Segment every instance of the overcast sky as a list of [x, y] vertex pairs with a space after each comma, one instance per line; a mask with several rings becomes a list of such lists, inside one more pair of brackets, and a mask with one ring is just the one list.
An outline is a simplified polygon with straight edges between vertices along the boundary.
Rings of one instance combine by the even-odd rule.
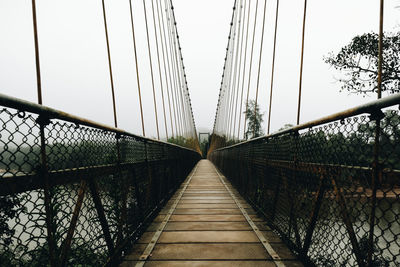
[[[77, 115], [107, 124], [113, 125], [111, 94], [108, 72], [106, 48], [100, 0], [37, 0], [37, 8], [42, 74], [44, 104]], [[323, 56], [336, 51], [349, 42], [354, 35], [378, 30], [379, 0], [309, 0], [306, 31], [301, 123], [373, 100], [375, 96], [365, 97], [339, 93], [340, 84], [334, 82], [335, 71], [323, 62]], [[233, 4], [234, 0], [174, 0], [175, 11], [194, 114], [197, 127], [201, 129], [212, 129], [222, 72]], [[36, 91], [31, 1], [25, 0], [0, 0], [0, 92], [6, 94], [36, 102]], [[288, 123], [295, 123], [296, 117], [302, 11], [303, 1], [281, 0], [278, 31], [275, 80], [271, 126], [273, 131]], [[141, 131], [132, 41], [130, 29], [129, 0], [106, 1], [117, 104], [119, 127], [140, 135]], [[137, 30], [137, 37], [145, 116], [146, 131], [150, 137], [156, 137], [150, 79], [143, 19], [142, 0], [133, 0], [135, 25]], [[275, 6], [276, 0], [268, 0], [264, 52], [261, 71], [259, 101], [262, 111], [267, 111], [269, 90]], [[400, 30], [400, 7], [400, 0], [385, 0], [385, 31]], [[159, 87], [157, 93], [160, 118], [162, 110]], [[254, 98], [253, 87], [249, 97]]]

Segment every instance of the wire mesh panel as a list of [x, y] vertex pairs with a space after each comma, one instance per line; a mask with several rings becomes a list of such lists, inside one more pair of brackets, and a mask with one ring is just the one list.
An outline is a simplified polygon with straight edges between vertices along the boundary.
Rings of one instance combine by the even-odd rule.
[[209, 157], [232, 182], [245, 197], [266, 217], [272, 228], [276, 230], [288, 244], [307, 264], [321, 266], [400, 266], [400, 116], [398, 108], [399, 96], [393, 96], [390, 101], [382, 100], [310, 123], [294, 127], [279, 133], [213, 151]]
[[117, 129], [98, 124], [25, 102], [19, 102], [14, 99], [1, 99], [3, 107], [0, 111], [0, 119], [2, 126], [0, 130], [0, 266], [98, 266], [116, 263], [137, 239], [144, 227], [174, 192], [201, 157], [198, 153], [189, 149], [136, 136]]

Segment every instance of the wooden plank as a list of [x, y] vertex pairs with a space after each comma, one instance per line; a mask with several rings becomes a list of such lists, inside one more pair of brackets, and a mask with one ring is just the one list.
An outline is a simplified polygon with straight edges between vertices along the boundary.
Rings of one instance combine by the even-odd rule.
[[[132, 266], [209, 266], [235, 266], [239, 267], [254, 266], [288, 266], [298, 267], [303, 266], [282, 242], [278, 235], [271, 231], [267, 225], [241, 197], [224, 176], [220, 177], [212, 164], [206, 160], [202, 160], [198, 165], [190, 180], [184, 184], [166, 205], [134, 247], [131, 253], [127, 255], [121, 266], [127, 267]], [[151, 253], [144, 253], [151, 243], [152, 248]], [[146, 259], [140, 257], [146, 254]], [[267, 241], [268, 249], [264, 246]], [[153, 239], [157, 233], [157, 240]]]

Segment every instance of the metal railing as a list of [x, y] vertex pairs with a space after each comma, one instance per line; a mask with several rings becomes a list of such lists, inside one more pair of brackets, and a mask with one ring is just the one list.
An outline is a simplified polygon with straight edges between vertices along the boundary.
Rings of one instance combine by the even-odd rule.
[[3, 95], [0, 95], [0, 203], [0, 266], [70, 266], [74, 265], [87, 266], [115, 265], [140, 235], [145, 224], [155, 216], [159, 208], [167, 201], [200, 158], [198, 152], [179, 146], [145, 138], [52, 109]]
[[267, 220], [273, 229], [277, 231], [293, 251], [309, 265], [326, 266], [400, 266], [400, 115], [399, 110], [400, 94], [389, 97], [270, 135], [216, 150], [210, 153], [209, 157], [237, 188]]

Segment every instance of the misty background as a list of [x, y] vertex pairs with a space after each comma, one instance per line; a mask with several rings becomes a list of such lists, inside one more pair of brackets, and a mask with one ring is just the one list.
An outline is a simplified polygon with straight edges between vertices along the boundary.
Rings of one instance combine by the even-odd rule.
[[[113, 125], [112, 103], [101, 0], [37, 0], [38, 29], [42, 78], [43, 104], [48, 106], [105, 124]], [[337, 52], [351, 40], [355, 35], [378, 31], [379, 13], [379, 0], [308, 0], [305, 42], [301, 122], [305, 122], [374, 100], [376, 96], [350, 95], [346, 92], [339, 93], [340, 85], [334, 78], [339, 74], [322, 60], [331, 52]], [[173, 0], [174, 8], [194, 115], [198, 132], [211, 131], [213, 126], [234, 0], [203, 1], [183, 0]], [[0, 92], [37, 103], [31, 0], [0, 0]], [[271, 127], [272, 133], [287, 123], [295, 124], [296, 117], [303, 9], [304, 1], [280, 0]], [[141, 135], [141, 125], [128, 0], [106, 0], [106, 7], [117, 108], [118, 123], [120, 128]], [[133, 0], [134, 18], [146, 132], [147, 136], [154, 138], [156, 134], [149, 63], [142, 0]], [[266, 120], [269, 98], [272, 56], [273, 34], [276, 1], [268, 0], [258, 102]], [[400, 31], [400, 0], [386, 0], [385, 5], [384, 31]], [[160, 134], [164, 134], [160, 86], [156, 88]], [[254, 54], [250, 100], [255, 98], [256, 66], [258, 62], [258, 53]], [[259, 51], [262, 11], [264, 1], [259, 0], [259, 12], [255, 50]], [[147, 8], [153, 57], [153, 63], [156, 56], [150, 3]], [[154, 64], [156, 85], [159, 84], [157, 68]], [[250, 0], [253, 9], [255, 0]]]

